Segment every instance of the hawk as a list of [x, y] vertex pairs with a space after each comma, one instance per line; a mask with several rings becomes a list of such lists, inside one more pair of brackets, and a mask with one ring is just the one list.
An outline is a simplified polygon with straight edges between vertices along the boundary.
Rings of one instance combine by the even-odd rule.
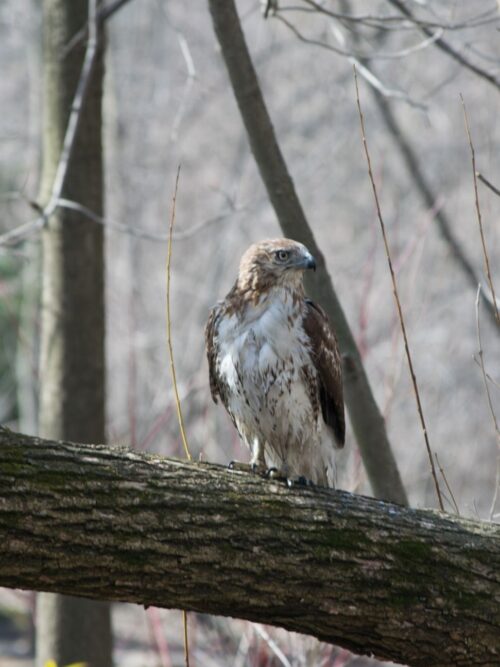
[[252, 244], [242, 257], [236, 282], [224, 300], [220, 301], [211, 309], [205, 332], [211, 393], [214, 401], [221, 399], [241, 438], [251, 451], [251, 468], [259, 472], [272, 471], [289, 479], [304, 478], [321, 486], [334, 486], [334, 448], [342, 448], [345, 437], [345, 427], [341, 361], [335, 334], [323, 310], [304, 294], [303, 271], [316, 268], [315, 259], [304, 245], [285, 237]]

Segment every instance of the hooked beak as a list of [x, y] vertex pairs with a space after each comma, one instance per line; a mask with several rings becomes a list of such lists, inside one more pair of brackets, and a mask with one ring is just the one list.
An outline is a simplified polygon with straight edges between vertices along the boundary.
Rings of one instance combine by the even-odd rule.
[[301, 268], [306, 269], [312, 269], [314, 272], [316, 269], [316, 262], [314, 257], [308, 252], [302, 257], [300, 264]]
[[315, 258], [311, 255], [310, 254], [306, 261], [306, 269], [311, 269], [314, 271], [316, 271], [316, 263]]

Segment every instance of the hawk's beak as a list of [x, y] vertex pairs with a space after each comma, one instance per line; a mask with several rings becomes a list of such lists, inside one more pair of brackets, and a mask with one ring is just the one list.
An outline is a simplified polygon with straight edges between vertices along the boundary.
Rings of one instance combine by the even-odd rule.
[[304, 263], [305, 268], [308, 269], [312, 269], [314, 272], [316, 269], [316, 263], [315, 259], [312, 255], [308, 254], [305, 258]]
[[314, 272], [316, 269], [316, 262], [313, 256], [310, 256], [310, 257], [307, 261], [306, 269], [312, 269]]

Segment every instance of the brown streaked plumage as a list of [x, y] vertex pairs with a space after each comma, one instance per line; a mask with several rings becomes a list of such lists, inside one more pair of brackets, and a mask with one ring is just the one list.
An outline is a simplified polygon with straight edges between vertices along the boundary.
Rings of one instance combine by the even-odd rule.
[[211, 392], [215, 403], [220, 398], [244, 442], [252, 452], [251, 462], [260, 468], [275, 466], [290, 477], [303, 476], [318, 484], [334, 486], [334, 446], [343, 447], [345, 431], [341, 360], [334, 332], [323, 310], [305, 296], [303, 285], [303, 270], [315, 267], [314, 259], [303, 244], [283, 238], [254, 243], [242, 256], [237, 280], [227, 296], [211, 310], [205, 333]]

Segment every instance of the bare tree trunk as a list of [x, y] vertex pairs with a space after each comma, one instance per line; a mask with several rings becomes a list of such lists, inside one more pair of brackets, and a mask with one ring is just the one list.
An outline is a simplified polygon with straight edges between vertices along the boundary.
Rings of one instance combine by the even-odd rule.
[[331, 489], [294, 487], [210, 464], [196, 464], [107, 447], [41, 440], [0, 429], [0, 585], [56, 591], [98, 599], [111, 599], [244, 618], [312, 635], [360, 653], [421, 667], [468, 667], [500, 664], [500, 526], [432, 511], [415, 510]]
[[[103, 231], [100, 226], [71, 211], [57, 208], [43, 231], [42, 331], [40, 372], [41, 386], [39, 424], [40, 433], [47, 437], [105, 441], [105, 367], [104, 356]], [[64, 54], [65, 46], [87, 22], [88, 0], [44, 0], [43, 10], [44, 74], [44, 99], [42, 203], [48, 202], [56, 173], [73, 98], [80, 77], [85, 49], [83, 42]], [[91, 667], [108, 667], [112, 664], [111, 651], [110, 609], [108, 604], [51, 594], [42, 594], [37, 601], [37, 665], [41, 667], [50, 659], [63, 666], [75, 662], [85, 662]], [[101, 108], [103, 69], [103, 46], [101, 42], [84, 103], [62, 195], [86, 206], [99, 215], [103, 212], [103, 185], [101, 131]]]
[[336, 330], [344, 360], [345, 394], [351, 421], [373, 491], [377, 497], [408, 505], [407, 497], [387, 435], [384, 421], [373, 396], [357, 347], [327, 271], [324, 258], [317, 245], [299, 200], [276, 138], [244, 37], [233, 0], [208, 0], [214, 26], [222, 51], [233, 89], [257, 165], [282, 229], [286, 235], [304, 243], [316, 257], [318, 269], [308, 285], [308, 291], [326, 310]]

